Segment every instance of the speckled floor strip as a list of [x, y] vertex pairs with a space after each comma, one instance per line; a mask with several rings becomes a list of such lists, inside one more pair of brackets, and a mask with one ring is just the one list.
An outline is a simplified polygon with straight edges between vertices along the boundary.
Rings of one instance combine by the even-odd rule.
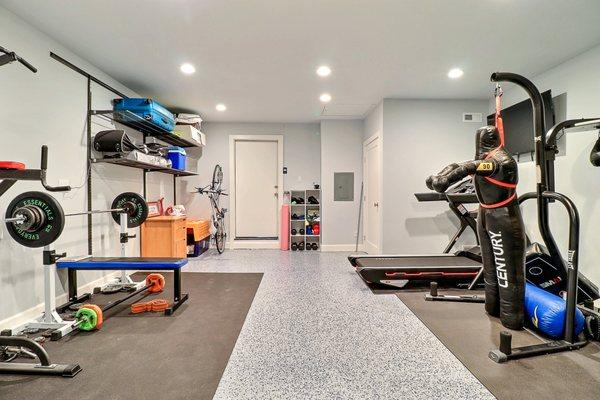
[[437, 339], [395, 295], [374, 295], [349, 266], [344, 253], [307, 252], [283, 252], [272, 250], [235, 250], [220, 255], [210, 252], [191, 262], [185, 270], [191, 272], [263, 272], [264, 276], [219, 386], [214, 399], [494, 399], [491, 394]]

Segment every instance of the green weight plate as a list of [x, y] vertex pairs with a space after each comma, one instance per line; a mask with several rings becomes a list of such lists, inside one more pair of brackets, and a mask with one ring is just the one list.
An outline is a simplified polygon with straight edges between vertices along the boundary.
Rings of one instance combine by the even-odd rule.
[[[128, 220], [128, 227], [131, 228], [139, 227], [148, 217], [148, 207], [145, 199], [136, 193], [130, 192], [125, 192], [117, 196], [112, 203], [111, 209], [118, 209], [123, 208], [127, 210]], [[115, 222], [118, 224], [120, 223], [120, 212], [112, 212], [112, 216]]]
[[97, 325], [98, 319], [97, 312], [91, 309], [83, 307], [76, 312], [75, 318], [77, 322], [79, 322], [78, 328], [83, 331], [91, 331], [95, 329]]
[[20, 194], [9, 203], [5, 216], [8, 218], [24, 215], [19, 211], [24, 209], [35, 210], [35, 215], [41, 216], [39, 224], [35, 224], [28, 229], [22, 229], [19, 224], [8, 222], [6, 225], [8, 232], [15, 241], [24, 246], [32, 248], [43, 247], [52, 243], [60, 236], [63, 230], [65, 222], [64, 212], [61, 206], [55, 198], [48, 194], [42, 192], [32, 191]]

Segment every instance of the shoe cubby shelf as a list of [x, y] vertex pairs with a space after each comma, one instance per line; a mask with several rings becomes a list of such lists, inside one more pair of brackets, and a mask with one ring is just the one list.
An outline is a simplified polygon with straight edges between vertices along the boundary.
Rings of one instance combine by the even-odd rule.
[[[309, 190], [294, 190], [290, 191], [290, 251], [292, 248], [292, 244], [302, 245], [306, 252], [307, 245], [317, 244], [319, 251], [321, 246], [320, 239], [320, 233], [318, 235], [310, 234], [306, 234], [306, 230], [308, 226], [312, 227], [318, 223], [320, 232], [322, 228], [321, 221], [321, 208], [320, 210], [321, 196], [320, 189], [311, 189]], [[314, 198], [315, 203], [309, 203], [309, 198]], [[304, 229], [304, 234], [299, 233], [300, 229]], [[294, 230], [297, 234], [291, 234]]]

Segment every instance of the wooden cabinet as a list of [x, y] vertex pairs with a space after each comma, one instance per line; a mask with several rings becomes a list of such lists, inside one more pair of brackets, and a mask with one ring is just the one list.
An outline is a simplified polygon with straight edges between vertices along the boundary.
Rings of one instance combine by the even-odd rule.
[[186, 216], [161, 216], [147, 219], [145, 223], [141, 225], [142, 245], [142, 257], [166, 257], [187, 258], [187, 241]]

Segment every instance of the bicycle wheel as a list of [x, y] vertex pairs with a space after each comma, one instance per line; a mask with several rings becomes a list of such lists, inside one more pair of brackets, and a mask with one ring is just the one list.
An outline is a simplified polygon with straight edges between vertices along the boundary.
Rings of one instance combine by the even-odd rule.
[[221, 166], [217, 164], [214, 169], [213, 174], [213, 176], [211, 188], [213, 190], [217, 190], [221, 189], [221, 187], [223, 179], [223, 172]]
[[225, 247], [225, 234], [223, 225], [223, 221], [221, 220], [216, 227], [215, 240], [216, 247], [219, 254], [223, 254]]

